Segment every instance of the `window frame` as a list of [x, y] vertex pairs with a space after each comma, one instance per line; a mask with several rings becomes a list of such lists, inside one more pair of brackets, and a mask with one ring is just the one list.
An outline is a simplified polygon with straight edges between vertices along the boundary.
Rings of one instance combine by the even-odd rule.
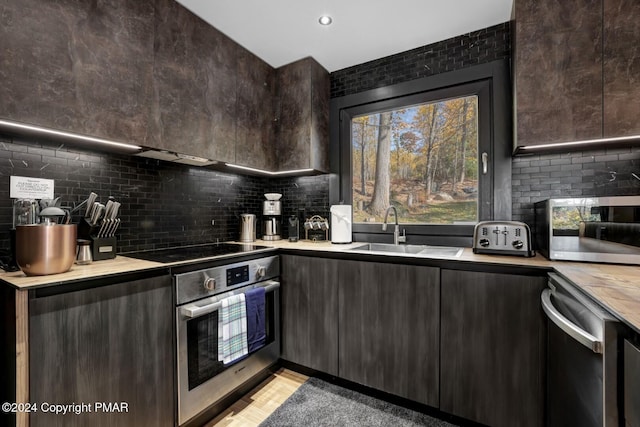
[[[431, 101], [470, 95], [478, 95], [478, 135], [479, 153], [488, 152], [488, 174], [484, 175], [479, 170], [478, 207], [478, 220], [511, 220], [511, 155], [513, 148], [510, 76], [508, 60], [500, 60], [467, 68], [332, 99], [330, 105], [330, 160], [332, 176], [330, 180], [329, 197], [331, 204], [345, 203], [352, 204], [352, 172], [351, 121], [353, 117]], [[401, 224], [401, 229], [406, 229], [408, 243], [443, 245], [457, 245], [472, 246], [473, 225], [427, 224]], [[354, 241], [392, 242], [392, 232], [382, 232], [379, 223], [353, 223]]]

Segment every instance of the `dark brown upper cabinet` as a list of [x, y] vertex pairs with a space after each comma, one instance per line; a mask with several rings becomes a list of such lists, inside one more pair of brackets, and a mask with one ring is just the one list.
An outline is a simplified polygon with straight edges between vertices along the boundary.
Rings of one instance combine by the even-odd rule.
[[277, 121], [275, 119], [276, 92], [275, 69], [248, 51], [240, 49], [237, 56], [237, 98], [236, 111], [237, 125], [236, 129], [235, 164], [270, 171], [278, 170], [276, 151], [273, 146]]
[[636, 78], [640, 72], [640, 51], [636, 48], [640, 42], [640, 30], [636, 24], [640, 16], [640, 4], [633, 0], [571, 0], [560, 2], [553, 0], [515, 0], [514, 5], [514, 48], [516, 124], [515, 137], [516, 148], [524, 146], [636, 135], [640, 134], [640, 124], [635, 114], [640, 106], [640, 87]]
[[155, 23], [154, 66], [154, 89], [152, 105], [154, 142], [150, 147], [165, 149], [185, 154], [226, 162], [235, 162], [236, 124], [236, 58], [241, 48], [233, 41], [174, 1], [168, 0], [158, 0]]
[[149, 1], [125, 0], [97, 2], [18, 0], [2, 1], [0, 16], [0, 118], [23, 123], [143, 145], [152, 143], [149, 133], [150, 110], [149, 105], [153, 88], [154, 3]]
[[638, 23], [640, 19], [640, 3], [636, 0], [604, 0], [604, 7], [603, 67], [604, 73], [604, 137], [632, 136], [640, 134], [640, 120], [638, 120], [638, 111], [640, 111], [640, 27]]
[[602, 137], [602, 19], [601, 0], [514, 0], [515, 32], [514, 49], [516, 121], [515, 137], [517, 146], [524, 146]]
[[328, 170], [328, 125], [329, 73], [310, 57], [276, 70], [173, 0], [110, 0], [101, 2], [6, 0], [0, 10], [0, 119], [18, 122], [112, 140], [270, 171], [298, 169]]
[[328, 150], [328, 125], [330, 86], [329, 73], [312, 58], [308, 57], [277, 69], [278, 101], [278, 128], [275, 146], [277, 150], [279, 170], [311, 169], [325, 173], [329, 169]]

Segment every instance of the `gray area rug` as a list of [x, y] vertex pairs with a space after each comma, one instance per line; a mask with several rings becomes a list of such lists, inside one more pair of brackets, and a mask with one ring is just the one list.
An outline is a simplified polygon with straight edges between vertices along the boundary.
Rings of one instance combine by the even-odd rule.
[[442, 427], [455, 427], [454, 425], [402, 407], [353, 391], [337, 386], [315, 378], [310, 378], [260, 425], [260, 427], [295, 427], [299, 426], [308, 427], [325, 426], [329, 427], [344, 426], [419, 426]]

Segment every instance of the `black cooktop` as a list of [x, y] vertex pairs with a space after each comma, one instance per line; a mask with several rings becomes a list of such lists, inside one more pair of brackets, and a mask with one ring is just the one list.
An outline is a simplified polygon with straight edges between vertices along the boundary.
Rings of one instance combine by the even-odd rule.
[[126, 253], [120, 254], [127, 257], [163, 263], [168, 263], [188, 261], [202, 258], [206, 258], [224, 255], [239, 254], [253, 251], [261, 249], [268, 249], [268, 247], [249, 244], [216, 243], [218, 244], [211, 244], [160, 249], [146, 251]]

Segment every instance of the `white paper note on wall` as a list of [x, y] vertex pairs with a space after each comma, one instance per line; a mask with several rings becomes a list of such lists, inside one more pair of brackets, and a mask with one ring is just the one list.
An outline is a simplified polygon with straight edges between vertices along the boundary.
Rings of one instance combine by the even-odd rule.
[[17, 199], [54, 199], [54, 180], [48, 179], [23, 177], [17, 176], [10, 176], [10, 197]]

